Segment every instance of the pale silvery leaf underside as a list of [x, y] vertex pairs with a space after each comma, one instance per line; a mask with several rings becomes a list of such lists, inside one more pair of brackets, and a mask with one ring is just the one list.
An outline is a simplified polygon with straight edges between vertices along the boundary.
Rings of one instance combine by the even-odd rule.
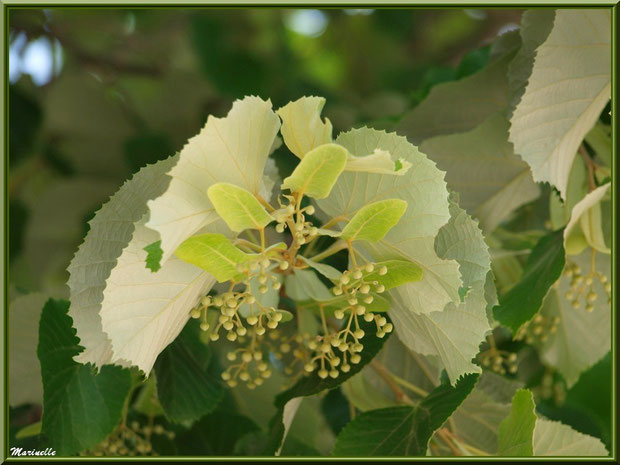
[[146, 166], [125, 183], [97, 213], [89, 223], [89, 231], [68, 268], [71, 305], [69, 311], [81, 345], [86, 349], [76, 357], [76, 361], [83, 363], [92, 363], [100, 366], [113, 361], [111, 346], [108, 337], [102, 330], [100, 313], [106, 281], [120, 256], [131, 240], [136, 223], [143, 217], [147, 210], [146, 202], [164, 192], [168, 185], [170, 179], [166, 174], [177, 161], [178, 155], [152, 165]]
[[511, 118], [510, 140], [514, 143], [515, 151], [531, 166], [534, 178], [538, 182], [549, 182], [558, 188], [562, 197], [566, 196], [568, 177], [575, 154], [584, 137], [594, 124], [610, 97], [611, 81], [611, 12], [603, 9], [593, 10], [575, 10], [561, 9], [556, 11], [553, 27], [544, 43], [537, 48], [533, 68], [524, 93]]
[[231, 110], [225, 118], [209, 117], [205, 126], [197, 136], [191, 138], [179, 154], [179, 161], [167, 174], [172, 178], [168, 189], [161, 195], [148, 203], [150, 216], [145, 226], [159, 233], [163, 253], [162, 264], [168, 259], [185, 239], [220, 219], [205, 193], [211, 184], [225, 182], [242, 187], [255, 195], [267, 192], [263, 179], [263, 171], [280, 125], [279, 119], [272, 110], [270, 101], [264, 101], [257, 97], [247, 97], [242, 100], [235, 101]]
[[597, 438], [576, 431], [569, 426], [561, 423], [543, 418], [537, 418], [535, 425], [533, 436], [533, 448], [534, 456], [608, 456], [608, 453], [603, 443]]

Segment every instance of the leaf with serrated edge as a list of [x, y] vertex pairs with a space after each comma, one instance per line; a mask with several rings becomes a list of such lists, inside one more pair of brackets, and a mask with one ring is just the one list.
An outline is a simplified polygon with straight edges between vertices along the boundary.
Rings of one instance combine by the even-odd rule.
[[122, 359], [138, 367], [148, 375], [159, 353], [176, 338], [190, 317], [189, 313], [201, 296], [205, 295], [215, 282], [214, 278], [208, 273], [175, 257], [170, 258], [157, 273], [153, 273], [145, 268], [144, 264], [146, 253], [143, 248], [157, 239], [157, 233], [145, 227], [143, 221], [138, 223], [130, 244], [124, 250], [106, 282], [100, 315], [104, 332], [109, 336], [114, 359]]
[[436, 388], [415, 407], [406, 406], [400, 407], [393, 407], [365, 412], [356, 418], [343, 429], [337, 439], [333, 455], [338, 456], [419, 456], [425, 454], [429, 440], [434, 432], [439, 429], [442, 425], [471, 392], [478, 378], [478, 374], [470, 374], [458, 380], [454, 387], [448, 384], [443, 384]]
[[157, 241], [143, 248], [147, 252], [146, 265], [147, 268], [154, 272], [158, 271], [161, 267], [161, 260], [163, 255], [163, 251], [161, 249], [161, 241]]
[[[609, 189], [611, 183], [608, 183], [590, 192], [580, 201], [573, 207], [569, 221], [564, 231], [564, 241], [567, 245], [571, 237], [576, 234], [583, 234], [587, 243], [598, 251], [609, 255], [611, 251], [605, 243], [602, 230], [600, 204]], [[583, 248], [575, 252], [581, 253]]]
[[[570, 289], [570, 278], [563, 275], [551, 290], [545, 299], [540, 313], [548, 318], [559, 317], [557, 331], [550, 335], [540, 350], [542, 360], [548, 365], [556, 368], [564, 377], [569, 388], [578, 380], [581, 373], [601, 359], [611, 348], [611, 309], [603, 286], [595, 277], [593, 281], [594, 290], [598, 297], [594, 304], [594, 310], [590, 313], [586, 313], [584, 299], [580, 299], [578, 308], [573, 308], [570, 301], [566, 299], [565, 295]], [[588, 249], [578, 256], [567, 257], [567, 261], [574, 261], [586, 276], [591, 269], [592, 249]], [[611, 271], [610, 256], [606, 254], [595, 253], [595, 270], [606, 276], [610, 282]]]
[[116, 427], [121, 419], [125, 400], [129, 393], [131, 385], [131, 376], [129, 371], [116, 366], [104, 366], [97, 374], [91, 365], [83, 365], [74, 361], [75, 356], [81, 349], [67, 313], [69, 302], [51, 299], [45, 305], [41, 314], [37, 352], [41, 365], [41, 373], [44, 391], [44, 400], [41, 433], [46, 436], [49, 446], [60, 455], [71, 455], [94, 446], [105, 439]]
[[535, 425], [533, 439], [533, 456], [602, 456], [606, 457], [609, 455], [603, 443], [598, 439], [593, 437], [576, 431], [569, 426], [553, 421], [542, 418], [538, 418]]
[[529, 256], [520, 281], [506, 294], [500, 298], [500, 304], [493, 309], [493, 314], [498, 322], [508, 327], [516, 334], [520, 327], [532, 318], [540, 310], [543, 300], [548, 293], [550, 288], [560, 276], [565, 264], [565, 255], [561, 230], [549, 234], [540, 239]]
[[288, 189], [301, 195], [306, 195], [313, 198], [324, 198], [328, 196], [344, 167], [346, 161], [347, 153], [345, 149], [335, 144], [325, 144], [315, 148], [306, 154], [290, 176], [284, 179], [281, 189]]
[[[81, 344], [86, 349], [75, 357], [77, 362], [84, 363], [93, 363], [99, 367], [113, 361], [109, 339], [102, 329], [100, 314], [106, 281], [121, 254], [130, 242], [137, 222], [143, 217], [147, 210], [146, 203], [149, 199], [155, 198], [165, 191], [170, 181], [166, 174], [178, 160], [178, 155], [143, 168], [121, 187], [97, 213], [89, 223], [89, 231], [68, 268], [71, 306], [69, 312]], [[146, 272], [144, 261], [140, 267]], [[155, 241], [156, 237], [146, 245]], [[117, 364], [123, 362], [114, 360]]]
[[549, 182], [558, 188], [562, 197], [566, 198], [567, 182], [574, 157], [584, 137], [593, 126], [610, 97], [611, 83], [611, 12], [603, 9], [596, 10], [578, 9], [561, 9], [556, 11], [552, 29], [544, 43], [537, 48], [533, 68], [524, 93], [511, 118], [510, 138], [517, 153], [531, 166], [534, 178], [537, 182]]
[[249, 260], [251, 256], [245, 253], [235, 246], [223, 234], [212, 234], [208, 233], [193, 236], [185, 240], [178, 248], [175, 252], [176, 256], [185, 262], [192, 264], [210, 273], [220, 283], [232, 279], [240, 274], [236, 266]]
[[366, 240], [364, 241], [376, 242], [384, 238], [388, 231], [396, 225], [401, 218], [407, 208], [407, 204], [404, 200], [398, 199], [386, 199], [369, 204], [359, 209], [353, 217], [342, 230], [340, 237], [346, 240], [353, 241]]
[[289, 150], [298, 157], [302, 158], [313, 149], [321, 145], [332, 142], [332, 126], [330, 121], [326, 117], [324, 122], [319, 116], [325, 103], [324, 97], [303, 97], [295, 101], [290, 102], [277, 110], [277, 114], [282, 120], [282, 125], [281, 132], [285, 143]]
[[512, 400], [512, 406], [510, 414], [503, 420], [499, 427], [498, 444], [498, 456], [533, 456], [532, 441], [536, 420], [534, 400], [531, 391], [524, 389], [520, 389], [515, 394]]
[[190, 139], [181, 151], [178, 163], [167, 173], [171, 178], [169, 187], [163, 194], [148, 203], [150, 216], [145, 226], [157, 232], [162, 242], [163, 257], [162, 262], [166, 262], [183, 241], [201, 229], [217, 221], [219, 217], [205, 192], [208, 187], [217, 182], [225, 182], [242, 187], [254, 195], [263, 191], [263, 172], [267, 158], [280, 125], [279, 119], [272, 110], [270, 100], [264, 101], [257, 97], [247, 97], [242, 100], [235, 101], [228, 115], [223, 118], [209, 117], [205, 126], [198, 135]]
[[446, 178], [449, 188], [459, 193], [459, 203], [468, 213], [479, 220], [482, 231], [488, 233], [492, 231], [518, 207], [535, 199], [539, 194], [539, 188], [534, 182], [528, 165], [513, 153], [512, 144], [508, 142], [508, 133], [509, 123], [502, 114], [494, 114], [471, 131], [438, 136], [427, 139], [420, 145], [420, 150], [428, 155], [430, 159], [436, 162], [439, 169], [446, 171]]
[[226, 183], [218, 183], [210, 186], [207, 192], [209, 198], [218, 214], [226, 223], [233, 232], [240, 232], [246, 229], [262, 229], [274, 219], [250, 192], [240, 187]]
[[374, 260], [401, 259], [412, 261], [423, 269], [424, 279], [404, 286], [410, 289], [407, 305], [408, 312], [421, 313], [443, 310], [448, 302], [459, 300], [458, 290], [461, 285], [458, 263], [452, 260], [444, 260], [438, 257], [434, 249], [435, 237], [438, 231], [449, 219], [448, 196], [442, 172], [403, 137], [363, 127], [338, 136], [337, 143], [342, 144], [350, 153], [371, 153], [376, 149], [383, 149], [411, 163], [415, 167], [402, 176], [381, 175], [376, 173], [345, 172], [340, 176], [328, 199], [317, 201], [318, 206], [331, 217], [351, 218], [364, 205], [384, 199], [399, 198], [407, 202], [407, 210], [396, 226], [389, 231], [385, 238], [375, 244], [361, 243], [355, 246], [368, 250]]
[[490, 269], [490, 258], [484, 238], [476, 223], [462, 210], [452, 203], [450, 209], [452, 216], [449, 223], [441, 229], [437, 237], [435, 247], [440, 257], [454, 259], [459, 263], [463, 279], [463, 286], [469, 290], [463, 302], [448, 304], [444, 310], [423, 314], [416, 314], [410, 311], [412, 298], [406, 292], [408, 285], [401, 286], [390, 292], [393, 298], [393, 308], [390, 312], [397, 334], [404, 344], [414, 351], [427, 355], [438, 355], [453, 383], [464, 373], [480, 372], [480, 368], [471, 361], [479, 351], [479, 346], [491, 328], [487, 319], [485, 286]]

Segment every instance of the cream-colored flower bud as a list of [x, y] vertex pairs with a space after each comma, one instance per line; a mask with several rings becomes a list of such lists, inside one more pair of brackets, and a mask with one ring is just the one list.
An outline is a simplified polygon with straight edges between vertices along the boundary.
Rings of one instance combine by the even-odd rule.
[[249, 352], [244, 352], [242, 355], [242, 360], [247, 363], [248, 362], [252, 361], [252, 354]]
[[345, 315], [343, 310], [339, 309], [337, 310], [335, 310], [334, 315], [335, 318], [339, 320], [344, 318]]
[[313, 215], [315, 213], [315, 209], [314, 206], [310, 205], [311, 206], [306, 207], [305, 212], [309, 215]]
[[387, 267], [384, 265], [385, 266], [381, 266], [378, 271], [379, 275], [386, 275], [388, 271]]
[[334, 368], [335, 369], [330, 370], [329, 372], [329, 376], [334, 379], [338, 377], [339, 374], [338, 370]]
[[360, 339], [364, 337], [365, 333], [362, 329], [358, 329], [354, 332], [354, 336], [358, 339]]
[[358, 364], [361, 360], [361, 356], [358, 354], [353, 354], [350, 359], [351, 363], [356, 364]]
[[367, 284], [363, 284], [364, 285], [360, 286], [360, 289], [359, 289], [362, 294], [368, 294], [370, 291], [370, 286]]
[[359, 270], [355, 270], [352, 275], [355, 280], [360, 279], [362, 276], [362, 271], [358, 269]]
[[344, 373], [345, 373], [349, 372], [351, 368], [349, 364], [343, 364], [340, 368], [340, 370]]
[[287, 270], [289, 267], [289, 262], [285, 261], [284, 261], [279, 264], [279, 268], [282, 270]]
[[230, 361], [235, 361], [237, 357], [237, 354], [234, 352], [228, 352], [227, 355], [227, 359]]
[[198, 309], [194, 308], [193, 310], [192, 308], [191, 314], [190, 312], [191, 317], [195, 319], [200, 318], [201, 314], [201, 311]]
[[343, 291], [341, 287], [337, 286], [333, 288], [332, 291], [334, 295], [338, 296], [342, 295]]
[[200, 329], [203, 331], [207, 331], [209, 328], [210, 327], [208, 323], [206, 322], [202, 322], [200, 325]]
[[370, 312], [366, 312], [364, 315], [364, 320], [367, 322], [371, 322], [374, 318], [374, 314]]
[[322, 379], [323, 379], [327, 378], [328, 374], [328, 371], [325, 369], [320, 369], [318, 372], [318, 376]]
[[229, 332], [227, 335], [227, 339], [232, 342], [236, 340], [237, 340], [237, 334], [233, 332]]

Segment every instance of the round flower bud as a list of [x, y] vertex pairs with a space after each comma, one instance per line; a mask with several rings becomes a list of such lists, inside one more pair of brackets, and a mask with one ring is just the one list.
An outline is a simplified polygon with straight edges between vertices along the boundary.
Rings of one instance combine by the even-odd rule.
[[246, 322], [247, 320], [247, 323], [253, 326], [254, 325], [257, 323], [258, 319], [257, 317], [252, 315], [252, 316], [247, 317]]
[[237, 338], [237, 334], [233, 332], [229, 332], [227, 335], [227, 339], [232, 342], [236, 340]]
[[315, 370], [315, 365], [311, 363], [306, 363], [304, 367], [305, 371], [309, 372], [309, 373]]
[[257, 366], [258, 371], [262, 372], [268, 369], [268, 367], [267, 363], [263, 362], [260, 362]]
[[211, 341], [217, 341], [219, 339], [219, 335], [216, 333], [211, 333], [210, 336], [209, 335]]
[[343, 291], [342, 292], [342, 288], [338, 287], [334, 287], [332, 290], [333, 294], [337, 296], [342, 295]]
[[264, 327], [257, 327], [255, 330], [256, 334], [260, 336], [264, 334], [266, 331]]
[[227, 381], [231, 379], [231, 377], [230, 373], [226, 372], [224, 372], [221, 374], [221, 378], [225, 381]]
[[339, 309], [337, 310], [335, 310], [334, 315], [335, 318], [341, 320], [339, 319], [343, 319], [345, 315], [343, 310]]
[[248, 372], [246, 371], [244, 371], [239, 374], [239, 379], [241, 379], [243, 381], [248, 381], [250, 378], [250, 376]]
[[327, 378], [328, 374], [328, 371], [325, 369], [320, 369], [318, 372], [318, 376], [322, 379], [323, 379]]
[[248, 361], [249, 363], [252, 359], [252, 354], [249, 352], [244, 352], [242, 355], [242, 360], [247, 363]]
[[207, 331], [209, 328], [209, 324], [205, 322], [202, 322], [200, 325], [200, 329], [203, 331]]
[[225, 330], [229, 331], [234, 327], [234, 323], [232, 321], [228, 320], [222, 324]]
[[356, 364], [358, 364], [361, 360], [361, 356], [358, 354], [353, 354], [351, 357], [351, 363]]
[[227, 359], [230, 361], [235, 361], [237, 357], [235, 352], [228, 352], [227, 355]]
[[271, 370], [267, 369], [267, 370], [261, 372], [260, 375], [261, 377], [266, 379], [270, 377], [272, 373]]
[[308, 232], [310, 236], [316, 236], [318, 233], [318, 228], [314, 227], [311, 227]]
[[192, 318], [196, 319], [200, 318], [201, 314], [201, 312], [200, 310], [195, 308], [194, 310], [193, 308], [190, 314]]
[[362, 276], [362, 271], [358, 269], [353, 272], [353, 278], [356, 279], [356, 280], [361, 278]]
[[247, 304], [253, 304], [256, 302], [256, 298], [252, 295], [250, 294], [251, 295], [246, 295], [244, 299]]
[[266, 268], [269, 267], [270, 263], [270, 260], [267, 258], [263, 258], [260, 264], [262, 268]]
[[237, 334], [240, 336], [245, 336], [247, 333], [247, 329], [245, 327], [241, 326], [242, 327], [237, 328]]
[[369, 273], [372, 272], [373, 272], [375, 267], [373, 263], [368, 263], [370, 264], [365, 265], [365, 271]]
[[337, 357], [335, 357], [331, 359], [330, 358], [329, 362], [333, 367], [337, 367], [340, 363], [340, 359]]
[[369, 296], [364, 297], [363, 301], [367, 304], [371, 304], [373, 302], [374, 298], [372, 295], [367, 295]]
[[237, 386], [237, 381], [232, 379], [227, 382], [227, 383], [229, 387], [233, 388]]
[[281, 262], [280, 261], [279, 268], [282, 270], [287, 270], [289, 267], [289, 262], [285, 261]]
[[283, 233], [285, 228], [285, 225], [281, 222], [278, 223], [275, 228], [276, 232], [281, 233]]
[[259, 292], [262, 294], [266, 294], [268, 291], [268, 287], [264, 285], [261, 285], [259, 288]]
[[258, 351], [255, 351], [253, 354], [253, 356], [254, 360], [258, 361], [262, 360], [263, 356], [262, 352]]
[[264, 381], [263, 378], [259, 378], [261, 377], [254, 379], [254, 383], [258, 386], [262, 385]]
[[331, 349], [329, 344], [325, 342], [320, 346], [320, 348], [321, 352], [326, 353], [328, 353]]
[[382, 294], [385, 290], [385, 289], [384, 285], [380, 284], [379, 284], [375, 287], [375, 291], [380, 294], [381, 292]]
[[393, 326], [392, 323], [388, 323], [384, 325], [383, 330], [384, 331], [387, 333], [389, 333], [393, 330]]
[[367, 322], [371, 322], [374, 318], [374, 314], [370, 312], [366, 312], [364, 315], [364, 320]]
[[366, 310], [364, 306], [360, 305], [355, 308], [356, 315], [360, 316], [364, 315], [364, 314]]
[[333, 369], [329, 371], [329, 376], [334, 379], [338, 377], [339, 373], [337, 369]]
[[345, 275], [343, 274], [340, 279], [340, 283], [343, 285], [345, 285], [349, 283], [350, 281], [350, 279], [348, 275]]
[[345, 363], [340, 368], [340, 370], [344, 373], [345, 373], [349, 372], [351, 368], [350, 365], [349, 365]]
[[308, 215], [313, 215], [315, 213], [315, 209], [314, 206], [311, 205], [307, 207], [306, 208], [305, 210]]
[[347, 343], [343, 341], [343, 343], [342, 341], [338, 347], [341, 352], [344, 352], [348, 350], [348, 345]]
[[282, 353], [286, 353], [290, 352], [291, 348], [289, 344], [288, 343], [284, 343], [280, 345], [280, 349]]
[[268, 328], [273, 329], [277, 328], [278, 324], [278, 322], [274, 320], [271, 320], [267, 322], [267, 324]]
[[386, 325], [387, 321], [387, 319], [385, 317], [381, 316], [378, 320], [378, 324], [379, 326], [383, 326]]
[[381, 266], [378, 271], [379, 275], [386, 275], [388, 270], [386, 266]]
[[365, 333], [362, 329], [358, 329], [354, 332], [354, 336], [358, 339], [360, 339], [364, 337]]
[[349, 305], [353, 306], [357, 304], [358, 302], [359, 301], [355, 298], [349, 298], [347, 301]]
[[308, 343], [308, 345], [309, 349], [314, 350], [316, 350], [318, 346], [316, 342], [316, 341], [313, 340]]

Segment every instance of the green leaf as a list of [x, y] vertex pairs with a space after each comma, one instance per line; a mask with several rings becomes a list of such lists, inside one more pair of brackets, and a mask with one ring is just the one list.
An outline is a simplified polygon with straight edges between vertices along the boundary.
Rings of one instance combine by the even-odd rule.
[[320, 145], [327, 144], [332, 142], [332, 126], [330, 121], [326, 117], [324, 123], [319, 116], [325, 103], [325, 99], [321, 97], [303, 97], [293, 102], [290, 102], [286, 105], [278, 109], [276, 113], [282, 120], [281, 133], [284, 139], [286, 145], [293, 154], [300, 158], [304, 158], [306, 154]]
[[[611, 348], [611, 308], [603, 285], [594, 277], [593, 290], [597, 297], [591, 312], [587, 312], [585, 299], [580, 299], [575, 309], [570, 301], [565, 296], [571, 289], [571, 277], [562, 275], [556, 287], [552, 288], [544, 301], [541, 314], [548, 318], [558, 317], [559, 321], [556, 332], [550, 335], [540, 348], [541, 359], [548, 365], [556, 368], [564, 377], [568, 387], [573, 386], [583, 372], [600, 360]], [[594, 257], [594, 271], [603, 274], [611, 283], [611, 259], [609, 255], [595, 252], [589, 249], [577, 256], [570, 256], [568, 260], [578, 265], [585, 277], [591, 271]]]
[[533, 440], [533, 456], [548, 456], [552, 457], [565, 456], [597, 456], [608, 457], [608, 453], [605, 447], [601, 441], [593, 437], [577, 432], [570, 427], [561, 423], [539, 418], [538, 418], [534, 429]]
[[210, 186], [207, 192], [207, 194], [219, 216], [223, 219], [231, 230], [235, 232], [240, 232], [246, 229], [262, 229], [274, 219], [251, 193], [240, 187], [226, 183], [218, 183]]
[[[319, 314], [321, 306], [326, 316], [332, 316], [337, 309], [347, 308], [349, 305], [344, 297], [332, 297], [332, 299], [324, 301], [308, 300], [297, 301], [297, 307], [304, 310], [310, 310], [315, 313]], [[380, 295], [374, 293], [370, 293], [373, 297], [372, 303], [364, 305], [367, 311], [375, 313], [380, 313], [387, 312], [391, 306], [390, 301]]]
[[210, 353], [210, 348], [201, 342], [199, 338], [197, 325], [188, 324], [173, 343], [168, 346], [159, 356], [155, 364], [158, 398], [167, 418], [176, 422], [186, 422], [196, 420], [213, 411], [222, 399], [224, 393], [220, 381], [209, 371]]
[[361, 414], [345, 427], [337, 439], [333, 454], [337, 456], [424, 456], [430, 439], [434, 432], [439, 429], [470, 393], [474, 387], [479, 375], [475, 374], [469, 374], [458, 380], [454, 387], [447, 383], [436, 388], [415, 407], [406, 406], [372, 410]]
[[533, 456], [533, 448], [532, 444], [535, 424], [536, 424], [536, 416], [534, 411], [535, 407], [532, 393], [526, 389], [519, 389], [513, 397], [511, 412], [507, 418], [503, 420], [499, 427], [498, 446], [498, 455], [503, 456]]
[[176, 442], [179, 446], [180, 455], [201, 456], [225, 456], [235, 455], [235, 445], [247, 434], [259, 431], [259, 427], [248, 417], [227, 411], [218, 409], [194, 424], [189, 430], [178, 435]]
[[[612, 430], [612, 376], [611, 353], [609, 353], [589, 369], [581, 374], [578, 381], [566, 393], [566, 398], [563, 404], [557, 405], [552, 401], [542, 401], [537, 407], [539, 412], [549, 419], [559, 421], [570, 426], [581, 433], [600, 438], [609, 450], [611, 446]], [[591, 394], [596, 391], [596, 395]]]
[[153, 272], [157, 272], [161, 267], [161, 261], [163, 254], [161, 247], [161, 241], [156, 241], [143, 248], [147, 253], [146, 264], [146, 268], [150, 269]]
[[310, 270], [295, 269], [293, 275], [286, 275], [285, 282], [285, 289], [287, 294], [296, 301], [313, 300], [322, 302], [331, 300], [335, 298], [334, 294], [323, 284], [314, 272]]
[[71, 325], [71, 319], [68, 315], [69, 302], [50, 299], [43, 308], [39, 330], [39, 342], [37, 351], [41, 366], [44, 394], [42, 425], [41, 432], [50, 440], [50, 445], [60, 455], [71, 455], [91, 447], [105, 439], [114, 429], [121, 419], [123, 406], [131, 385], [130, 372], [117, 366], [104, 366], [97, 375], [92, 366], [77, 363], [72, 358], [80, 352], [79, 342]]
[[531, 167], [536, 182], [548, 182], [558, 188], [562, 198], [566, 198], [568, 176], [576, 153], [584, 137], [598, 119], [601, 112], [609, 100], [611, 87], [611, 12], [597, 9], [581, 10], [560, 9], [556, 11], [552, 29], [543, 44], [536, 49], [536, 58], [524, 93], [511, 118], [510, 138], [515, 150]]
[[389, 337], [389, 334], [382, 338], [375, 337], [373, 329], [374, 322], [368, 323], [362, 320], [359, 327], [367, 333], [363, 340], [364, 350], [360, 352], [361, 360], [358, 364], [351, 365], [351, 370], [346, 373], [342, 373], [336, 378], [331, 378], [321, 379], [316, 372], [305, 375], [290, 388], [276, 396], [274, 403], [277, 409], [276, 413], [269, 423], [269, 441], [263, 452], [264, 455], [272, 455], [280, 448], [283, 440], [285, 429], [283, 419], [285, 408], [288, 402], [296, 398], [311, 396], [327, 389], [331, 389], [341, 384], [357, 373], [374, 358]]
[[15, 434], [15, 439], [22, 439], [40, 435], [41, 433], [42, 424], [40, 420], [37, 422], [33, 423], [22, 428]]
[[377, 149], [371, 154], [360, 157], [349, 154], [345, 167], [345, 171], [354, 171], [402, 176], [412, 167], [411, 163], [401, 158], [393, 160], [390, 153], [384, 150]]
[[407, 208], [407, 202], [400, 199], [387, 199], [366, 205], [357, 211], [355, 215], [347, 224], [343, 229], [340, 237], [347, 240], [352, 241], [367, 240], [365, 241], [376, 242], [384, 238], [388, 231], [394, 227], [399, 221]]
[[563, 229], [542, 237], [532, 251], [525, 266], [521, 280], [505, 295], [500, 297], [498, 306], [493, 311], [495, 319], [505, 326], [509, 327], [515, 334], [522, 325], [528, 321], [540, 310], [542, 303], [550, 288], [561, 275], [565, 262], [565, 256], [563, 244]]
[[528, 165], [514, 153], [512, 145], [508, 140], [509, 123], [501, 112], [489, 117], [478, 126], [466, 132], [443, 135], [426, 139], [420, 146], [420, 150], [428, 155], [430, 159], [436, 162], [439, 169], [446, 171], [446, 180], [448, 187], [459, 194], [459, 204], [471, 215], [479, 220], [481, 229], [486, 233], [491, 232], [517, 208], [535, 199], [539, 194], [539, 188], [534, 182]]
[[[613, 152], [612, 147], [612, 140], [611, 127], [603, 124], [599, 120], [585, 137], [585, 140], [594, 151], [597, 157], [598, 157], [603, 161], [606, 166], [611, 167], [611, 157]], [[570, 180], [569, 185], [570, 187]]]
[[434, 86], [425, 100], [408, 113], [403, 116], [396, 129], [400, 134], [404, 134], [413, 144], [419, 144], [428, 138], [440, 135], [460, 133], [470, 131], [492, 115], [504, 110], [508, 102], [508, 81], [507, 74], [508, 66], [515, 54], [515, 47], [513, 43], [501, 55], [493, 59], [486, 67], [474, 74], [459, 80]]
[[341, 146], [334, 144], [325, 144], [315, 148], [306, 154], [290, 176], [284, 179], [281, 189], [288, 189], [299, 194], [319, 199], [327, 197], [343, 170], [347, 159], [347, 151]]
[[[369, 281], [378, 281], [378, 283], [383, 285], [388, 290], [400, 286], [406, 283], [420, 281], [423, 277], [423, 271], [416, 263], [400, 260], [387, 260], [375, 264], [375, 271], [367, 275], [366, 280]], [[387, 273], [383, 275], [380, 274], [380, 269], [384, 267], [387, 268]]]
[[205, 270], [215, 277], [218, 282], [224, 282], [232, 279], [240, 274], [237, 268], [238, 265], [249, 260], [250, 256], [242, 251], [231, 243], [224, 235], [207, 233], [191, 237], [183, 242], [174, 253], [182, 260]]
[[167, 172], [169, 184], [164, 193], [148, 203], [149, 213], [147, 227], [157, 232], [162, 242], [163, 262], [167, 261], [183, 241], [220, 218], [205, 192], [211, 184], [225, 182], [242, 187], [254, 195], [259, 194], [268, 200], [270, 195], [266, 190], [263, 174], [268, 156], [280, 125], [278, 117], [272, 110], [270, 100], [264, 101], [258, 97], [251, 96], [234, 102], [232, 108], [225, 118], [209, 116], [205, 125], [199, 134], [190, 139], [180, 152], [177, 164]]

